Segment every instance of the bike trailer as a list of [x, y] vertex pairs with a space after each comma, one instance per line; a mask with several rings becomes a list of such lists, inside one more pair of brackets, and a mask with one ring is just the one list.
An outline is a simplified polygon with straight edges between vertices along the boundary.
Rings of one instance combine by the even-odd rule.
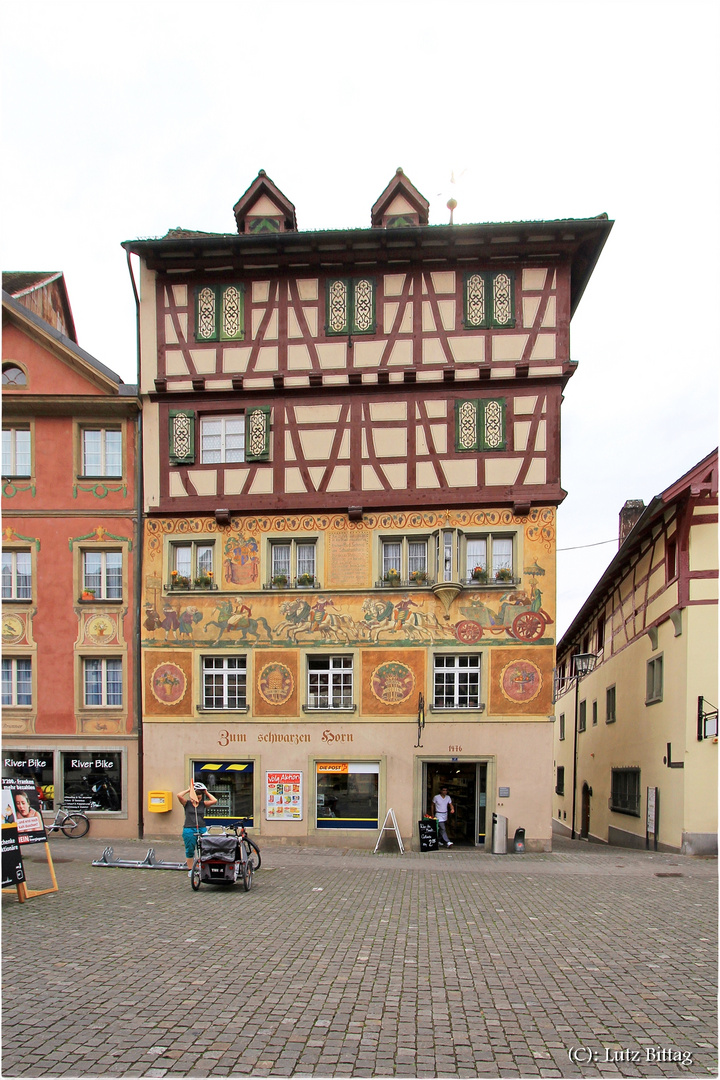
[[226, 836], [206, 835], [199, 836], [200, 852], [200, 881], [207, 883], [233, 883], [237, 880], [240, 873], [240, 854], [238, 838], [234, 835]]

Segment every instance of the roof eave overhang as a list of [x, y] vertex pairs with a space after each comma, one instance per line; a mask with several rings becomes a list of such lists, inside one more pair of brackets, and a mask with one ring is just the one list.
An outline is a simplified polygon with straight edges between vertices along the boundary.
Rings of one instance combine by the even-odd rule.
[[470, 265], [479, 261], [500, 263], [550, 261], [571, 262], [571, 309], [574, 313], [614, 223], [604, 215], [596, 218], [553, 221], [410, 227], [401, 230], [359, 229], [253, 235], [222, 234], [207, 236], [125, 241], [122, 247], [144, 260], [149, 269], [159, 272], [197, 274], [231, 272], [243, 273], [340, 271], [347, 267], [374, 267], [385, 272], [414, 263]]

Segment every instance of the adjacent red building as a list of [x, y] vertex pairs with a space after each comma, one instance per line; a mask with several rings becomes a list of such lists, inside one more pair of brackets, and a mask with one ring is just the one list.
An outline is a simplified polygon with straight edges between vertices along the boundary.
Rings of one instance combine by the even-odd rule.
[[63, 802], [102, 818], [102, 836], [138, 835], [138, 733], [135, 668], [136, 560], [139, 546], [136, 495], [139, 402], [136, 389], [78, 346], [63, 274], [3, 274], [2, 597], [2, 637], [3, 775], [32, 775], [48, 809]]

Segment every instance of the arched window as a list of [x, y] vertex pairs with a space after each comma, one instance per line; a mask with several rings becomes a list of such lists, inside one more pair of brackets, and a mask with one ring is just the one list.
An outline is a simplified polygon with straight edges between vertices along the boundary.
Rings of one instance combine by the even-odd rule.
[[27, 377], [25, 371], [16, 364], [10, 363], [5, 363], [2, 367], [2, 386], [27, 386]]

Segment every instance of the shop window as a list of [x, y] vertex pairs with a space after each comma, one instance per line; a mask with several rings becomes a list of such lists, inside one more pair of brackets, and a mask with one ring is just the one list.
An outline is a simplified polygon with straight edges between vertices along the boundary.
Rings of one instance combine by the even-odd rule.
[[27, 376], [25, 371], [19, 365], [12, 363], [6, 363], [2, 365], [2, 385], [10, 387], [23, 387], [27, 386]]
[[648, 660], [646, 672], [646, 705], [661, 702], [663, 699], [663, 655]]
[[84, 692], [83, 699], [85, 707], [120, 708], [123, 703], [123, 690], [122, 683], [123, 679], [121, 658], [86, 658], [82, 660], [83, 668], [83, 674]]
[[181, 590], [186, 589], [208, 590], [217, 588], [214, 577], [214, 542], [199, 540], [185, 543], [170, 543], [169, 550], [171, 570], [168, 588]]
[[606, 689], [606, 723], [613, 723], [616, 719], [616, 686], [611, 686]]
[[122, 433], [120, 429], [112, 428], [84, 428], [81, 432], [81, 446], [82, 450], [81, 473], [82, 477], [121, 477], [123, 473], [122, 460]]
[[2, 661], [2, 705], [9, 707], [24, 707], [32, 705], [32, 662], [30, 658], [4, 657]]
[[213, 286], [205, 285], [195, 290], [196, 311], [195, 338], [198, 343], [218, 341], [242, 340], [244, 336], [244, 285], [232, 285]]
[[459, 400], [455, 404], [455, 432], [456, 452], [478, 452], [501, 451], [506, 449], [506, 402], [504, 398]]
[[242, 760], [219, 761], [215, 756], [210, 763], [207, 758], [192, 761], [192, 780], [204, 783], [212, 795], [219, 801], [207, 810], [205, 815], [207, 824], [234, 824], [241, 823], [248, 827], [252, 827], [254, 823], [254, 766], [252, 761]]
[[563, 766], [558, 766], [556, 769], [556, 783], [555, 792], [559, 795], [564, 795], [564, 776], [565, 770]]
[[68, 809], [74, 811], [102, 811], [116, 813], [122, 810], [122, 751], [100, 751], [94, 750], [62, 752], [63, 805]]
[[459, 654], [451, 655], [435, 655], [434, 664], [434, 691], [433, 708], [438, 709], [478, 709], [480, 702], [480, 656]]
[[580, 733], [586, 731], [587, 721], [587, 702], [582, 700], [579, 704], [578, 715], [578, 729]]
[[462, 583], [471, 585], [496, 584], [506, 585], [519, 582], [514, 570], [514, 544], [512, 535], [485, 535], [487, 536], [467, 537], [465, 544], [465, 567], [466, 575]]
[[14, 550], [2, 550], [2, 600], [30, 600], [32, 596], [32, 563], [30, 551]]
[[381, 575], [379, 585], [402, 586], [427, 584], [430, 580], [430, 574], [428, 556], [428, 542], [427, 538], [400, 537], [381, 541], [380, 565]]
[[122, 580], [123, 560], [122, 551], [98, 551], [94, 550], [82, 552], [82, 588], [85, 600], [91, 596], [95, 599], [110, 600], [122, 600]]
[[284, 588], [291, 587], [309, 588], [320, 587], [316, 575], [316, 541], [289, 539], [281, 541], [270, 541], [270, 579], [266, 587]]
[[565, 714], [560, 714], [559, 719], [559, 740], [564, 742], [565, 738]]
[[611, 786], [610, 809], [616, 812], [628, 814], [640, 817], [640, 768], [617, 768], [611, 770]]
[[464, 314], [463, 323], [466, 329], [495, 328], [512, 328], [515, 324], [515, 286], [514, 275], [512, 271], [493, 272], [466, 272], [464, 279]]
[[308, 709], [353, 709], [353, 656], [335, 656], [309, 656], [307, 660], [308, 666]]
[[229, 416], [205, 417], [200, 421], [201, 463], [207, 464], [241, 462], [245, 461], [245, 415], [233, 415]]
[[11, 779], [30, 779], [34, 782], [41, 808], [46, 809], [54, 809], [54, 754], [52, 750], [40, 750], [34, 749], [29, 751], [15, 750], [3, 751], [2, 760], [2, 776], [4, 780]]
[[246, 656], [214, 656], [202, 658], [203, 690], [203, 709], [231, 710], [245, 709], [247, 704], [246, 697]]
[[321, 829], [378, 829], [379, 781], [379, 763], [365, 762], [329, 762], [316, 764], [316, 828]]
[[32, 449], [31, 430], [26, 427], [3, 427], [2, 434], [2, 476], [7, 477], [27, 477], [31, 476], [32, 460]]
[[326, 288], [326, 323], [325, 330], [328, 335], [346, 335], [374, 333], [376, 328], [376, 316], [375, 307], [376, 289], [373, 279], [363, 277], [356, 279], [347, 279], [341, 278], [328, 280]]

